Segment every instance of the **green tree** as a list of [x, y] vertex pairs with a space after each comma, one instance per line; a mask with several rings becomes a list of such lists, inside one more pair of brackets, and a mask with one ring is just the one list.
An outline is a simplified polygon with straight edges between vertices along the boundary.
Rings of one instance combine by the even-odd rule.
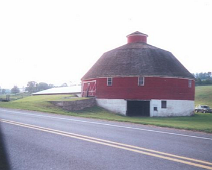
[[37, 86], [38, 86], [37, 82], [33, 81], [29, 81], [27, 84], [27, 86], [25, 90], [29, 92], [30, 93], [38, 92], [37, 91]]
[[40, 82], [37, 86], [37, 91], [41, 91], [44, 90], [49, 89], [49, 85], [48, 84], [44, 82]]
[[201, 73], [192, 74], [195, 76], [195, 81], [196, 85], [211, 85], [212, 83], [212, 73], [210, 72], [204, 72], [206, 73], [201, 72]]
[[11, 89], [11, 93], [14, 94], [20, 93], [20, 91], [18, 87], [16, 86], [15, 86]]

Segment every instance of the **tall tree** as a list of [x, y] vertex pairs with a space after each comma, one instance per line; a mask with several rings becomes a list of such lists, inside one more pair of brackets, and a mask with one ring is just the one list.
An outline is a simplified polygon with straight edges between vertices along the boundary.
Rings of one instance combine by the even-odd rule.
[[196, 85], [208, 85], [212, 84], [212, 79], [211, 72], [206, 72], [208, 73], [204, 72], [206, 73], [200, 72], [202, 73], [198, 73], [194, 74], [195, 78]]
[[20, 93], [20, 91], [18, 87], [16, 86], [15, 86], [11, 89], [11, 93], [14, 94]]
[[37, 86], [37, 91], [41, 91], [44, 90], [49, 89], [49, 85], [48, 84], [44, 82], [40, 82]]
[[27, 84], [27, 86], [25, 90], [29, 92], [29, 93], [33, 93], [37, 91], [37, 82], [33, 81], [29, 81]]

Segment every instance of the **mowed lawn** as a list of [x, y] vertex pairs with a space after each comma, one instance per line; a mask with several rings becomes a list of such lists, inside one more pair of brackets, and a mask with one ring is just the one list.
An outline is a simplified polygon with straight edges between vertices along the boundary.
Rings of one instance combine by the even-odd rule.
[[[207, 132], [212, 134], [212, 113], [196, 113], [190, 117], [167, 117], [163, 118], [157, 117], [149, 118], [151, 117], [127, 117], [116, 114], [113, 113], [99, 107], [94, 107], [85, 109], [81, 111], [71, 112], [66, 111], [58, 107], [56, 107], [47, 101], [70, 100], [80, 100], [86, 98], [73, 98], [69, 95], [45, 95], [43, 96], [31, 96], [21, 99], [9, 102], [0, 102], [0, 107], [29, 110], [45, 112], [53, 113], [58, 114], [63, 114], [73, 116], [93, 118], [100, 119], [116, 121], [136, 123], [138, 124], [153, 125], [157, 126], [174, 128], [191, 130]], [[195, 104], [206, 104], [212, 107], [212, 86], [201, 86], [196, 88], [196, 97]]]

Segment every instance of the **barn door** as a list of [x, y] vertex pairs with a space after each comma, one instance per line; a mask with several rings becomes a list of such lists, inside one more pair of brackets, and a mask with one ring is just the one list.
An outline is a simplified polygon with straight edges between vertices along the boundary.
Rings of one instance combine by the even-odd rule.
[[82, 92], [82, 96], [85, 97], [95, 97], [96, 93], [96, 80], [92, 81], [89, 81], [83, 82]]
[[127, 115], [130, 116], [145, 116], [149, 117], [150, 115], [150, 101], [127, 101]]

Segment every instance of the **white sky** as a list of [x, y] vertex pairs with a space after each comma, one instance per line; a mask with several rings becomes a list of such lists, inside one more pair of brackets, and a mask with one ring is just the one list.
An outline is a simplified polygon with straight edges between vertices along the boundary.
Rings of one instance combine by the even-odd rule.
[[211, 59], [212, 55], [212, 0], [136, 0], [88, 0], [35, 0], [0, 0], [0, 86], [3, 88], [12, 88], [15, 84], [19, 87], [26, 86], [28, 81], [44, 82], [59, 85], [66, 82], [79, 80], [104, 52], [125, 44], [127, 43], [126, 35], [135, 31], [139, 31], [149, 35], [148, 39], [148, 43], [155, 46], [172, 52], [175, 56], [191, 73], [212, 71], [212, 63]]

